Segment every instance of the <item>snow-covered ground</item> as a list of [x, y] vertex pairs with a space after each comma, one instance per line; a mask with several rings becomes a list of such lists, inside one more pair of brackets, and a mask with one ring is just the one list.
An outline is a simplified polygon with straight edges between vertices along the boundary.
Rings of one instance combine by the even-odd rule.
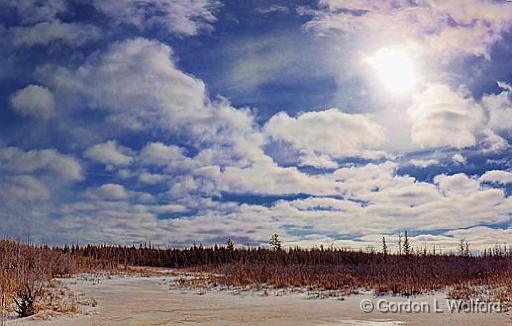
[[[465, 326], [480, 325], [505, 325], [511, 321], [509, 314], [427, 313], [403, 313], [399, 314], [378, 312], [366, 313], [361, 310], [360, 303], [363, 299], [379, 300], [368, 294], [362, 294], [324, 299], [312, 299], [311, 293], [272, 291], [233, 290], [225, 291], [217, 288], [205, 289], [187, 289], [176, 286], [177, 276], [161, 275], [162, 276], [140, 277], [135, 276], [104, 278], [78, 276], [64, 281], [70, 289], [96, 300], [98, 304], [95, 308], [88, 307], [83, 314], [57, 316], [48, 321], [33, 318], [9, 321], [7, 325], [175, 325], [179, 324], [200, 325], [332, 325], [383, 326], [408, 325], [461, 325]], [[416, 301], [431, 301], [435, 299], [445, 299], [440, 295], [415, 298]], [[407, 300], [402, 298], [391, 298], [395, 301]]]

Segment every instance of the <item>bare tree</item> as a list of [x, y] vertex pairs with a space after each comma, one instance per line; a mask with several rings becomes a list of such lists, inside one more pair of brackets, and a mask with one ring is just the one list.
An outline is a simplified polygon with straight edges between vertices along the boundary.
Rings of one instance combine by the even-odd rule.
[[13, 277], [4, 267], [6, 266], [0, 266], [1, 271], [0, 280], [0, 325], [4, 325], [10, 308], [13, 302], [12, 299], [14, 296], [15, 286]]
[[402, 253], [402, 235], [400, 231], [399, 230], [398, 237], [398, 255], [401, 255]]

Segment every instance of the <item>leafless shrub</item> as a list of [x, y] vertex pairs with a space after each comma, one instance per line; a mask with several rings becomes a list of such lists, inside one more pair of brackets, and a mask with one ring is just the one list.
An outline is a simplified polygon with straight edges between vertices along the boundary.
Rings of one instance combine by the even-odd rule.
[[480, 254], [469, 253], [468, 246], [464, 246], [464, 255], [448, 254], [440, 255], [426, 249], [413, 251], [407, 236], [401, 242], [401, 250], [395, 255], [389, 250], [379, 254], [374, 250], [367, 252], [323, 247], [306, 249], [296, 248], [278, 250], [262, 248], [208, 247], [198, 246], [182, 249], [160, 249], [145, 245], [127, 247], [123, 246], [94, 245], [63, 247], [29, 246], [7, 241], [0, 241], [0, 301], [3, 313], [15, 306], [20, 316], [35, 313], [41, 295], [40, 288], [54, 277], [71, 275], [75, 273], [100, 271], [104, 273], [144, 273], [145, 270], [134, 266], [145, 266], [187, 269], [192, 272], [207, 272], [210, 276], [192, 280], [183, 280], [181, 286], [240, 286], [258, 289], [262, 287], [281, 288], [306, 288], [315, 291], [332, 291], [345, 294], [355, 293], [361, 289], [372, 290], [376, 293], [388, 293], [411, 295], [449, 289], [449, 296], [462, 299], [483, 296], [489, 300], [497, 299], [509, 305], [512, 300], [512, 251], [498, 247], [487, 250]]
[[2, 323], [10, 312], [14, 312], [21, 317], [28, 317], [38, 312], [38, 303], [43, 293], [44, 284], [56, 276], [67, 275], [74, 273], [75, 269], [75, 262], [70, 256], [60, 252], [52, 250], [47, 247], [39, 247], [27, 245], [12, 241], [4, 241], [0, 241], [0, 307], [2, 311]]

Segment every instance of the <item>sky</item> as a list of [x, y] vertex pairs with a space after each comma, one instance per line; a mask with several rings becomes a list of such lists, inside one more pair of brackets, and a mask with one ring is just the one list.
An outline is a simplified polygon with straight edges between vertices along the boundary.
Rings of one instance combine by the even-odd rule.
[[383, 235], [391, 248], [395, 247], [398, 233], [408, 230], [413, 247], [434, 247], [453, 251], [464, 238], [474, 250], [512, 242], [512, 56], [512, 3], [504, 0], [381, 0], [247, 0], [0, 0], [0, 235], [54, 244], [85, 243], [133, 244], [151, 241], [154, 245], [182, 247], [195, 243], [220, 244], [231, 238], [239, 245], [267, 245], [272, 233], [278, 233], [285, 245], [379, 248]]

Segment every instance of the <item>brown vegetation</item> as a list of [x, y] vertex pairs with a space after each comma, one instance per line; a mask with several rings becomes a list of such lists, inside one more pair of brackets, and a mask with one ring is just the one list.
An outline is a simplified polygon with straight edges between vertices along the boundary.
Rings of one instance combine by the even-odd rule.
[[[411, 295], [447, 289], [450, 297], [462, 299], [477, 298], [491, 300], [500, 300], [508, 305], [512, 300], [512, 255], [510, 250], [497, 247], [472, 256], [466, 243], [459, 254], [436, 254], [425, 250], [412, 250], [406, 234], [397, 254], [391, 254], [383, 238], [383, 253], [372, 250], [365, 252], [323, 247], [308, 249], [298, 248], [282, 249], [278, 238], [274, 236], [271, 249], [261, 248], [235, 248], [234, 242], [229, 241], [227, 245], [210, 247], [196, 246], [184, 249], [160, 249], [149, 246], [121, 246], [95, 245], [63, 247], [30, 246], [8, 241], [0, 241], [0, 300], [2, 313], [14, 309], [20, 317], [36, 313], [41, 297], [45, 297], [44, 286], [54, 277], [65, 276], [80, 272], [101, 271], [121, 272], [130, 270], [132, 266], [145, 266], [188, 269], [194, 271], [208, 272], [210, 276], [203, 281], [221, 285], [250, 286], [259, 287], [263, 285], [274, 288], [301, 287], [313, 290], [338, 291], [348, 294], [364, 289], [372, 290], [376, 293], [391, 293], [403, 295]], [[51, 295], [49, 301], [46, 306], [52, 306]]]
[[[438, 254], [425, 248], [421, 250], [413, 250], [406, 233], [402, 241], [401, 250], [396, 254], [389, 254], [388, 248], [381, 253], [371, 250], [367, 252], [323, 247], [310, 249], [296, 248], [285, 250], [276, 245], [278, 237], [273, 237], [272, 249], [260, 248], [234, 248], [234, 244], [230, 242], [226, 247], [211, 247], [195, 246], [184, 249], [159, 249], [146, 246], [132, 247], [95, 246], [75, 247], [68, 249], [74, 255], [104, 259], [121, 264], [175, 268], [186, 268], [194, 270], [214, 273], [219, 276], [207, 280], [216, 284], [260, 287], [264, 285], [276, 288], [295, 287], [306, 287], [311, 289], [336, 290], [352, 293], [362, 289], [372, 290], [376, 293], [391, 293], [403, 295], [411, 295], [430, 292], [438, 290], [450, 289], [450, 295], [463, 298], [475, 297], [485, 289], [487, 298], [498, 299], [506, 303], [511, 302], [512, 286], [512, 252], [506, 247], [496, 247], [472, 256], [465, 242], [464, 250], [456, 254]], [[460, 290], [477, 288], [479, 293], [465, 292]]]
[[42, 305], [48, 305], [48, 284], [55, 277], [68, 276], [81, 271], [86, 271], [112, 269], [113, 265], [102, 260], [79, 256], [75, 257], [61, 249], [42, 246], [25, 245], [17, 242], [2, 240], [0, 244], [0, 324], [4, 321], [10, 312], [14, 312], [21, 317], [26, 317], [35, 314]]

